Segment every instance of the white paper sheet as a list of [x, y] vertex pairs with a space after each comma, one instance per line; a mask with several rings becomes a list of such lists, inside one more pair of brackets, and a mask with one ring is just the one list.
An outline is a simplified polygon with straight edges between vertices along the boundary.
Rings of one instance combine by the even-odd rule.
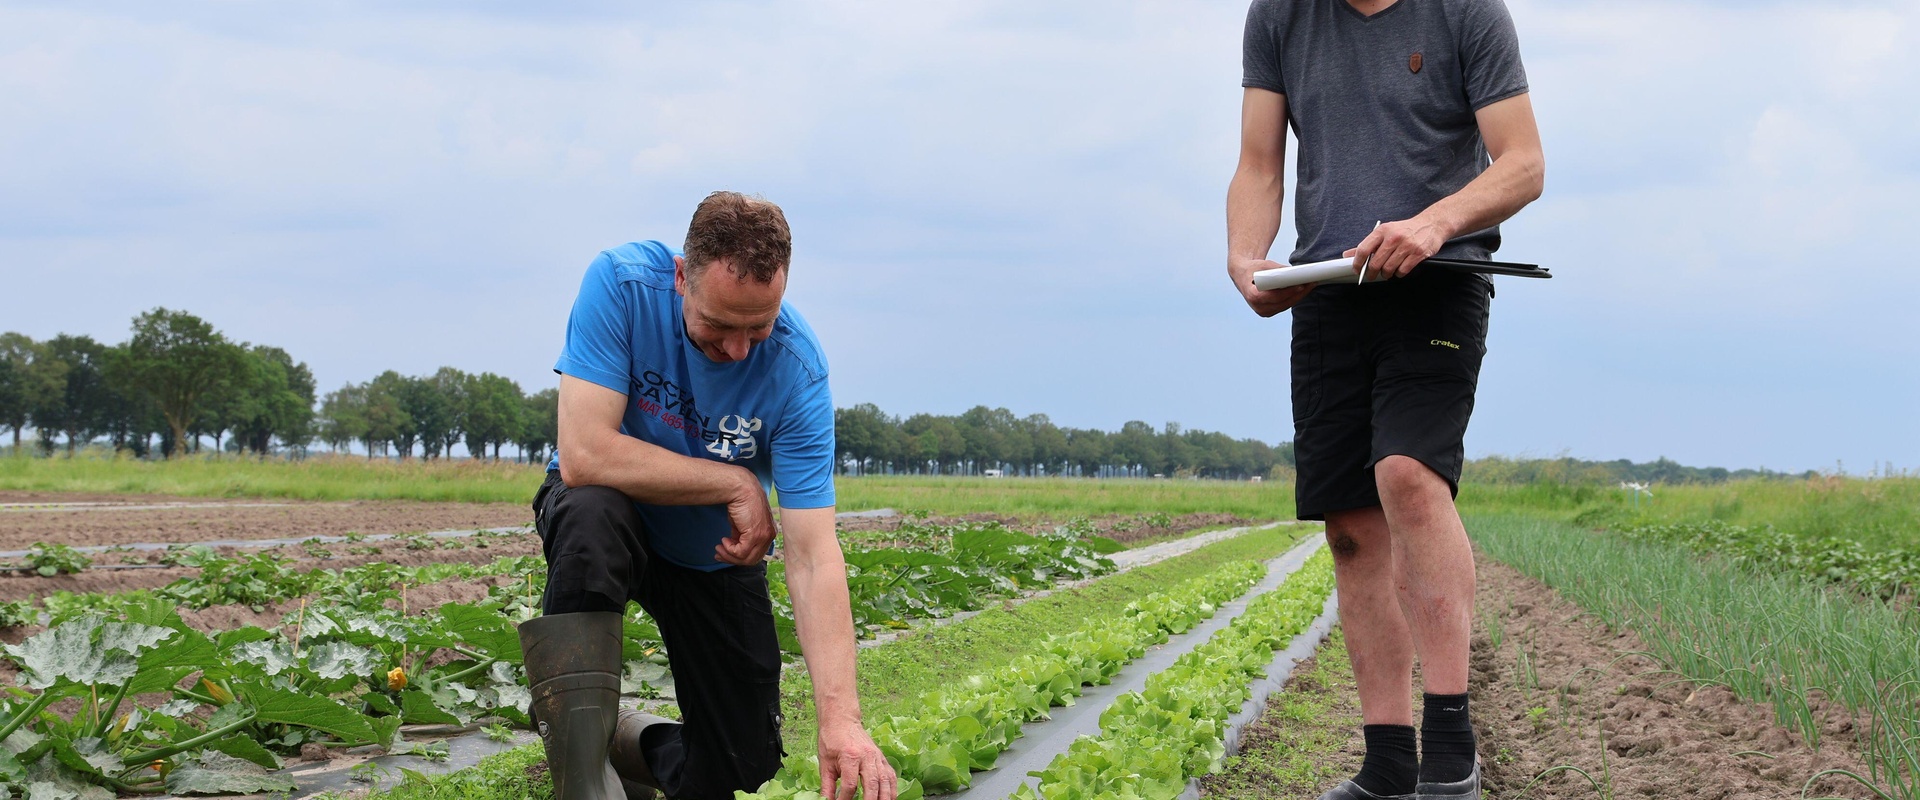
[[1260, 290], [1271, 290], [1312, 283], [1356, 283], [1358, 276], [1354, 271], [1353, 258], [1338, 258], [1331, 260], [1258, 271], [1253, 274], [1254, 285]]

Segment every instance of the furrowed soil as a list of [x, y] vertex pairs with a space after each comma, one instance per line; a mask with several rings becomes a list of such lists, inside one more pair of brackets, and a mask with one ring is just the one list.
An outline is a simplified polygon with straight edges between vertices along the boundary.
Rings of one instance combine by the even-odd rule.
[[[0, 550], [25, 550], [37, 541], [82, 546], [337, 536], [349, 534], [398, 534], [516, 526], [531, 523], [533, 514], [527, 503], [468, 504], [403, 501], [357, 501], [335, 502], [217, 500], [158, 496], [113, 496], [27, 492], [0, 492], [0, 504], [50, 504], [44, 507], [0, 508]], [[104, 503], [82, 509], [52, 507], [64, 503]], [[172, 507], [150, 507], [161, 503], [180, 504]], [[113, 505], [149, 507], [122, 509]]]
[[[134, 510], [104, 506], [78, 510], [0, 510], [0, 549], [25, 549], [37, 541], [71, 545], [227, 541], [299, 538], [354, 533], [403, 535], [431, 531], [523, 526], [531, 522], [531, 510], [523, 504], [476, 504], [381, 501], [345, 502], [293, 502], [267, 507], [249, 507], [246, 501], [213, 501], [163, 496], [94, 495], [0, 491], [0, 504], [102, 503], [124, 505], [185, 504], [175, 507]], [[311, 543], [261, 548], [220, 546], [215, 551], [239, 558], [262, 552], [293, 560], [296, 570], [340, 569], [378, 562], [410, 567], [437, 563], [486, 563], [502, 557], [540, 554], [540, 541], [529, 528], [522, 532], [466, 537], [418, 537], [360, 542]], [[30, 571], [0, 570], [0, 601], [36, 599], [58, 592], [105, 593], [157, 588], [198, 573], [196, 569], [163, 565], [164, 550], [91, 553], [96, 568], [46, 578]], [[1094, 529], [1121, 539], [1155, 538], [1246, 522], [1226, 514], [1189, 514], [1149, 521], [1134, 515], [1109, 515], [1092, 519]], [[259, 612], [243, 608], [213, 608], [187, 614], [188, 622], [210, 631], [241, 624], [272, 625], [298, 602], [294, 601]], [[971, 514], [965, 517], [929, 517], [925, 524], [996, 521], [1016, 530], [1041, 533], [1068, 521]], [[843, 517], [838, 526], [845, 533], [897, 530], [906, 519], [895, 517]], [[430, 609], [442, 603], [422, 594], [409, 603], [415, 609]], [[468, 588], [462, 602], [485, 596], [486, 582]], [[37, 627], [4, 631], [7, 642], [36, 631]], [[102, 569], [106, 566], [139, 566], [131, 569]]]
[[[1867, 775], [1856, 748], [1855, 734], [1864, 723], [1830, 707], [1815, 712], [1826, 723], [1818, 750], [1777, 722], [1771, 707], [1741, 700], [1722, 687], [1678, 681], [1645, 658], [1626, 654], [1646, 649], [1635, 633], [1607, 629], [1550, 589], [1507, 566], [1477, 555], [1477, 620], [1471, 661], [1473, 714], [1488, 799], [1585, 800], [1592, 798], [1702, 798], [1706, 800], [1785, 800], [1802, 797], [1802, 787], [1813, 774], [1836, 767]], [[1245, 731], [1242, 756], [1231, 759], [1222, 773], [1202, 779], [1203, 796], [1215, 798], [1310, 798], [1357, 773], [1364, 751], [1355, 689], [1342, 638], [1337, 635], [1311, 660], [1297, 667], [1284, 692], [1271, 698], [1265, 715]], [[1846, 778], [1831, 775], [1814, 784], [1806, 797], [1874, 798], [1874, 792]], [[1539, 774], [1565, 764], [1587, 771], [1603, 789], [1566, 769], [1527, 787]]]
[[[337, 543], [296, 547], [252, 548], [217, 547], [216, 552], [226, 556], [243, 558], [262, 553], [293, 559], [299, 570], [342, 569], [378, 562], [410, 567], [440, 563], [487, 563], [503, 557], [536, 555], [541, 552], [539, 537], [529, 532], [488, 536], [484, 539], [423, 537], [417, 540], [388, 540], [363, 544]], [[107, 593], [156, 588], [199, 573], [195, 568], [158, 565], [166, 554], [157, 550], [140, 553], [92, 553], [96, 565], [150, 564], [152, 568], [124, 569], [89, 568], [78, 573], [43, 577], [31, 572], [15, 571], [0, 572], [0, 601], [33, 599], [62, 591], [78, 593]]]

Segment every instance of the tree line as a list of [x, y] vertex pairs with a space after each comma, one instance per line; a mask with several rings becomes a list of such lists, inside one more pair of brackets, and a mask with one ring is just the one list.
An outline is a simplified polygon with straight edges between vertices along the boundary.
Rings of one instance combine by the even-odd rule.
[[836, 445], [842, 470], [854, 474], [981, 474], [993, 469], [1009, 475], [1056, 475], [1098, 477], [1197, 477], [1231, 479], [1266, 477], [1277, 467], [1293, 466], [1292, 443], [1273, 445], [1254, 439], [1236, 439], [1222, 433], [1185, 429], [1172, 421], [1157, 429], [1144, 421], [1129, 421], [1113, 432], [1057, 426], [1044, 413], [1020, 417], [1005, 408], [975, 407], [959, 415], [916, 414], [903, 419], [887, 414], [873, 403], [836, 410]]
[[429, 376], [404, 376], [390, 370], [362, 384], [348, 384], [317, 401], [313, 372], [281, 348], [233, 341], [206, 321], [187, 312], [158, 308], [135, 317], [128, 341], [108, 346], [89, 337], [62, 334], [41, 342], [12, 331], [0, 335], [0, 431], [11, 431], [14, 450], [20, 449], [24, 430], [35, 429], [40, 450], [50, 454], [63, 445], [68, 452], [104, 438], [111, 448], [143, 457], [198, 452], [208, 438], [216, 451], [304, 453], [316, 439], [341, 452], [358, 442], [372, 455], [442, 457], [463, 442], [473, 456], [500, 458], [502, 445], [513, 444], [524, 459], [544, 459], [556, 441], [557, 389], [525, 394], [514, 381], [492, 373], [469, 374], [447, 366]]
[[[338, 453], [360, 448], [369, 456], [441, 458], [463, 443], [470, 456], [500, 458], [508, 445], [527, 461], [543, 461], [557, 444], [557, 388], [526, 394], [516, 382], [492, 373], [471, 374], [448, 366], [426, 376], [406, 376], [392, 370], [319, 396], [311, 369], [279, 347], [234, 341], [194, 314], [159, 307], [133, 319], [129, 340], [113, 345], [66, 333], [41, 342], [19, 333], [0, 334], [0, 431], [10, 430], [16, 452], [27, 429], [38, 430], [37, 445], [45, 453], [74, 450], [103, 439], [110, 448], [143, 457], [199, 452], [208, 440], [215, 451], [303, 454], [317, 442]], [[1019, 417], [1006, 409], [979, 406], [956, 416], [917, 414], [901, 420], [865, 404], [835, 411], [840, 471], [862, 473], [1065, 475], [1102, 477], [1155, 475], [1242, 479], [1270, 474], [1276, 466], [1292, 466], [1292, 447], [1167, 424], [1159, 428], [1133, 420], [1114, 432], [1056, 426], [1044, 413]]]
[[1512, 458], [1501, 456], [1488, 456], [1466, 462], [1463, 481], [1482, 484], [1528, 485], [1546, 483], [1577, 485], [1609, 485], [1625, 482], [1652, 484], [1717, 484], [1737, 480], [1809, 479], [1818, 475], [1817, 471], [1786, 472], [1764, 469], [1687, 466], [1665, 457], [1644, 463], [1621, 459], [1609, 461], [1591, 461], [1564, 456], [1553, 458]]

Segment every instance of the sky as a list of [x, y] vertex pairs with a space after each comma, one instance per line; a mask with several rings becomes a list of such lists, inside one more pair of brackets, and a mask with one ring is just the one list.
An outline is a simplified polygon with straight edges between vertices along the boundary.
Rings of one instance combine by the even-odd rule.
[[[599, 250], [635, 239], [680, 243], [693, 205], [715, 188], [759, 193], [784, 207], [796, 236], [789, 295], [827, 347], [836, 404], [875, 403], [892, 414], [955, 413], [984, 403], [1078, 427], [1116, 428], [1134, 418], [1275, 441], [1291, 439], [1286, 317], [1258, 319], [1225, 278], [1224, 192], [1237, 158], [1243, 2], [718, 2], [714, 3], [128, 2], [0, 2], [0, 331], [124, 340], [134, 315], [157, 306], [192, 310], [237, 340], [281, 346], [312, 367], [324, 392], [389, 369], [424, 375], [444, 365], [508, 375], [529, 391], [547, 387], [581, 272]], [[1911, 245], [1920, 229], [1920, 76], [1907, 43], [1920, 36], [1920, 1], [1511, 0], [1548, 161], [1546, 194], [1506, 225], [1501, 257], [1550, 267], [1553, 281], [1500, 280], [1468, 455], [1558, 456], [1800, 470], [1920, 469], [1920, 279]], [[1273, 253], [1283, 259], [1295, 235], [1288, 224]]]

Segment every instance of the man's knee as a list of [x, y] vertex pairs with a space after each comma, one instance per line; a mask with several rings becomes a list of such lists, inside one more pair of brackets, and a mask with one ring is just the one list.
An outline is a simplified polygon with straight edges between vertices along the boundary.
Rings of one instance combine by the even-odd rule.
[[1383, 502], [1413, 500], [1437, 493], [1444, 494], [1449, 492], [1447, 481], [1436, 472], [1418, 459], [1403, 455], [1390, 455], [1377, 462], [1374, 467], [1375, 480]]
[[1329, 525], [1326, 532], [1326, 537], [1329, 549], [1335, 560], [1340, 561], [1350, 560], [1357, 555], [1360, 549], [1358, 541], [1348, 532]]
[[634, 576], [644, 565], [644, 554], [634, 540], [641, 534], [638, 514], [625, 494], [605, 486], [570, 487], [551, 502], [541, 528], [548, 581], [544, 605], [545, 613], [569, 613], [577, 611], [620, 611], [633, 591]]
[[637, 534], [640, 522], [632, 501], [623, 492], [606, 486], [587, 485], [566, 488], [550, 505], [542, 534], [548, 539], [548, 549], [576, 550], [597, 545], [605, 546], [619, 542], [624, 534]]
[[1388, 553], [1389, 538], [1378, 508], [1338, 512], [1332, 512], [1327, 515], [1326, 534], [1329, 549], [1336, 562], [1343, 564]]

